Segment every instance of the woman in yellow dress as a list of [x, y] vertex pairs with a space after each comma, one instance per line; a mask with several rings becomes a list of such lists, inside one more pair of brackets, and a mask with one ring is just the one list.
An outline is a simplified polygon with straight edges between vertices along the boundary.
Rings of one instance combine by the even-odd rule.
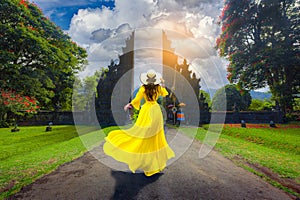
[[[125, 111], [133, 107], [136, 109], [140, 110], [139, 115], [135, 123], [131, 128], [124, 130], [117, 130], [111, 131], [105, 139], [106, 141], [103, 147], [104, 152], [118, 161], [126, 163], [131, 171], [134, 173], [138, 169], [143, 170], [145, 175], [148, 176], [158, 173], [166, 167], [167, 160], [175, 156], [174, 152], [169, 146], [166, 140], [164, 132], [164, 123], [161, 109], [156, 100], [157, 100], [159, 96], [166, 96], [168, 93], [164, 85], [164, 81], [161, 75], [153, 70], [149, 70], [147, 73], [143, 73], [140, 75], [140, 79], [143, 84], [140, 88], [136, 96], [131, 102], [124, 106]], [[145, 103], [140, 107], [140, 103], [143, 98], [145, 99]]]

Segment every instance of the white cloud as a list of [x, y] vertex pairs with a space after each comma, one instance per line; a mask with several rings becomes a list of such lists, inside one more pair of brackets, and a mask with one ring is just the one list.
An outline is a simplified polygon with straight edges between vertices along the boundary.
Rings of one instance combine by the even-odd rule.
[[[97, 42], [99, 43], [109, 38], [118, 37], [123, 34], [126, 33], [130, 33], [128, 32], [133, 30], [132, 29], [129, 24], [123, 24], [121, 25], [115, 29], [107, 29], [101, 28], [91, 33], [91, 35], [92, 35], [90, 39], [91, 39], [95, 42]], [[122, 39], [124, 39], [123, 37]]]
[[200, 84], [202, 88], [200, 89], [207, 89], [211, 88], [215, 89], [219, 88], [224, 85], [229, 83], [226, 77], [226, 70], [225, 65], [226, 67], [227, 61], [216, 56], [211, 56], [211, 57], [204, 59], [196, 59], [190, 64], [190, 68], [196, 73], [196, 76], [201, 78], [201, 82]]
[[[96, 31], [102, 29], [108, 29], [116, 27], [112, 24], [114, 23], [109, 23], [109, 19], [113, 19], [113, 12], [112, 12], [107, 8], [103, 7], [102, 9], [98, 8], [94, 9], [79, 9], [77, 14], [72, 18], [69, 31], [68, 32], [70, 36], [71, 36], [73, 40], [84, 46], [88, 45], [94, 42], [91, 39], [93, 35], [92, 34]], [[113, 20], [110, 21], [113, 22]]]
[[150, 17], [155, 4], [151, 1], [143, 0], [132, 0], [128, 1], [122, 0], [116, 0], [115, 3], [115, 7], [113, 11], [114, 12], [114, 16], [118, 21], [119, 24], [129, 23], [132, 27], [137, 28], [143, 26], [146, 22], [147, 24], [147, 19]]
[[201, 59], [207, 58], [216, 54], [212, 47], [212, 43], [207, 39], [206, 38], [202, 38], [197, 40], [188, 38], [189, 39], [177, 40], [176, 40], [173, 42], [175, 47], [175, 52], [179, 55], [186, 58], [189, 61], [194, 61], [192, 60], [199, 58], [203, 58]]
[[101, 42], [108, 38], [112, 35], [112, 30], [108, 29], [106, 29], [100, 28], [100, 29], [95, 31], [91, 33], [92, 35], [91, 39], [97, 42]]
[[[110, 9], [105, 7], [94, 9], [80, 9], [72, 19], [68, 33], [74, 41], [87, 48], [90, 64], [87, 69], [90, 73], [94, 70], [98, 69], [109, 64], [111, 59], [117, 59], [122, 49], [125, 45], [125, 38], [128, 37], [132, 30], [136, 30], [135, 44], [135, 48], [142, 50], [135, 53], [139, 63], [152, 61], [155, 62], [156, 51], [146, 51], [147, 48], [159, 49], [161, 41], [160, 35], [162, 28], [172, 41], [172, 45], [180, 56], [186, 57], [191, 64], [191, 68], [197, 71], [197, 75], [205, 76], [206, 85], [210, 85], [215, 88], [225, 83], [226, 81], [225, 61], [218, 57], [214, 48], [215, 44], [215, 40], [220, 31], [216, 22], [220, 13], [220, 9], [223, 4], [223, 0], [215, 0], [211, 1], [205, 0], [132, 0], [128, 1], [120, 0], [116, 0], [114, 9]], [[149, 60], [143, 59], [146, 55]]]

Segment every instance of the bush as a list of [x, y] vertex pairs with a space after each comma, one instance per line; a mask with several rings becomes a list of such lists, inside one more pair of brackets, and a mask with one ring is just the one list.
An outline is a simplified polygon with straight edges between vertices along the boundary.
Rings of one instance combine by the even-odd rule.
[[0, 128], [9, 128], [10, 124], [6, 121], [2, 120], [1, 122], [0, 120]]
[[253, 99], [248, 109], [251, 111], [270, 111], [275, 107], [275, 103], [270, 100], [266, 99], [262, 100], [257, 99]]
[[298, 115], [290, 113], [287, 113], [284, 117], [284, 122], [288, 122], [297, 121], [299, 117]]
[[215, 111], [223, 111], [228, 110], [226, 111], [243, 110], [247, 110], [251, 102], [251, 96], [249, 92], [244, 90], [239, 90], [236, 85], [229, 84], [217, 90], [213, 97], [212, 102], [212, 110]]

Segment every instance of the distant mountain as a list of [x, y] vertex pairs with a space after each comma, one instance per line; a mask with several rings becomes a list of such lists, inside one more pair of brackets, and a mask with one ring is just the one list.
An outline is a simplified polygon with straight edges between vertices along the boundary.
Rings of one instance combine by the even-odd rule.
[[[269, 99], [273, 96], [272, 95], [271, 93], [264, 92], [250, 91], [250, 96], [251, 94], [252, 99], [258, 99], [260, 100]], [[215, 93], [218, 89], [215, 89], [211, 88], [209, 89], [205, 89], [204, 91], [209, 93], [211, 97], [211, 99], [212, 99]]]
[[254, 91], [250, 91], [250, 96], [251, 94], [252, 99], [258, 99], [260, 100], [269, 99], [273, 96], [272, 95], [271, 93], [261, 92]]

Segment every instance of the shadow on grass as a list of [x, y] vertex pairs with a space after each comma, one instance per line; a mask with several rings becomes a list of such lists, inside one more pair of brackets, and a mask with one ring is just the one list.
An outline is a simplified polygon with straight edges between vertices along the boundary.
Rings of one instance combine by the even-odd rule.
[[142, 173], [136, 173], [134, 174], [130, 172], [114, 171], [111, 172], [112, 177], [116, 180], [115, 191], [112, 197], [111, 196], [111, 200], [117, 200], [132, 199], [136, 199], [139, 192], [143, 187], [156, 181], [162, 175], [161, 173], [148, 177], [146, 176]]

